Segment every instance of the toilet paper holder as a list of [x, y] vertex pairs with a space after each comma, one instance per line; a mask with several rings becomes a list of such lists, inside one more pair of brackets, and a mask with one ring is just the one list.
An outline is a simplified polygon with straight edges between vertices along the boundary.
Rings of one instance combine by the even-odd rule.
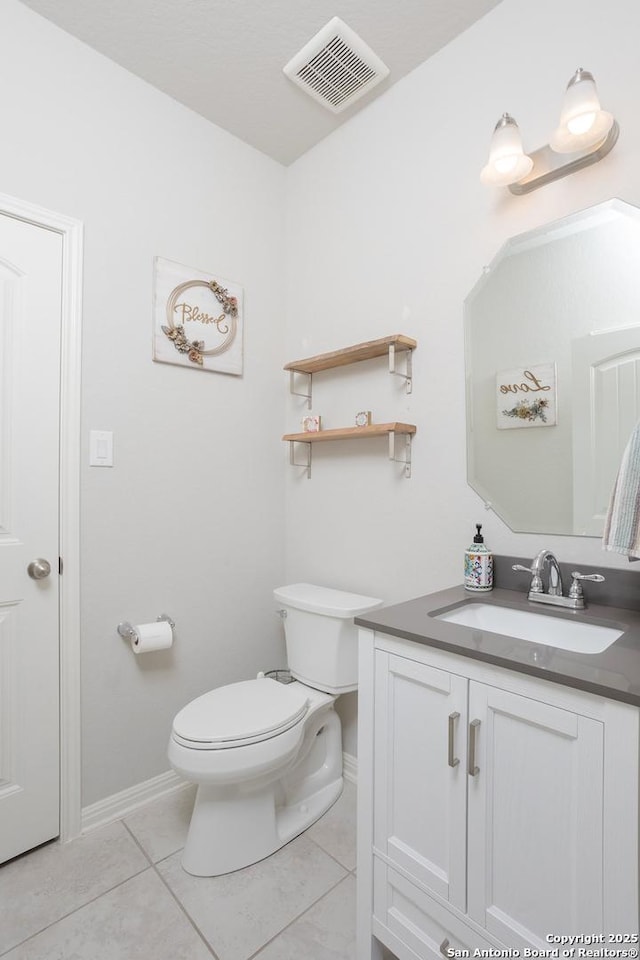
[[[120, 636], [129, 641], [132, 641], [135, 636], [135, 631], [133, 625], [127, 621], [120, 622], [117, 627], [117, 631]], [[156, 622], [168, 622], [172, 630], [175, 628], [175, 622], [171, 617], [164, 613], [156, 617]]]

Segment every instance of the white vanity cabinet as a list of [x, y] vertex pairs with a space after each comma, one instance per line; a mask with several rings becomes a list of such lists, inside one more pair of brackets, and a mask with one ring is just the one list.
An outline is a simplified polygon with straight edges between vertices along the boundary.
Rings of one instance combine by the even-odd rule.
[[359, 776], [359, 927], [358, 960], [379, 960], [383, 943], [401, 960], [450, 957], [449, 950], [498, 948], [549, 950], [555, 945], [546, 936], [568, 934], [635, 934], [638, 928], [638, 791], [639, 711], [634, 707], [418, 644], [362, 629], [360, 645]]

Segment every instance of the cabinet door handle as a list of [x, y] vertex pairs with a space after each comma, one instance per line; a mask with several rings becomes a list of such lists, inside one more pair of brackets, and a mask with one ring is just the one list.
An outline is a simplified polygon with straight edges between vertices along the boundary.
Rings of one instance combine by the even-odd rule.
[[479, 767], [475, 764], [476, 741], [476, 735], [477, 729], [480, 725], [481, 721], [478, 719], [474, 719], [469, 726], [469, 741], [468, 764], [468, 774], [471, 776], [476, 776], [479, 772]]
[[441, 954], [448, 959], [448, 955], [447, 951], [449, 947], [449, 939], [445, 938], [440, 945], [439, 949]]
[[448, 718], [448, 765], [454, 769], [460, 762], [459, 759], [454, 757], [454, 731], [455, 721], [459, 718], [460, 714], [456, 711], [451, 713]]

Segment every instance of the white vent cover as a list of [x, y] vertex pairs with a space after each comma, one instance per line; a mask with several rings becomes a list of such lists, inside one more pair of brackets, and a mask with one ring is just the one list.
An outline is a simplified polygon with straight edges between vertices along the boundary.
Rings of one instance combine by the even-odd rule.
[[334, 17], [298, 54], [294, 56], [284, 68], [284, 73], [311, 96], [335, 114], [345, 109], [389, 75], [389, 70], [361, 38], [338, 17]]

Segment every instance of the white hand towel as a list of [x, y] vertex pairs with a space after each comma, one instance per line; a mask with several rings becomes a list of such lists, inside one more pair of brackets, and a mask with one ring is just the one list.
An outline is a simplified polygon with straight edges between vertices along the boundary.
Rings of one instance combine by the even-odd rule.
[[613, 491], [606, 520], [603, 541], [603, 549], [623, 554], [633, 558], [640, 558], [640, 422], [633, 431], [626, 447]]

